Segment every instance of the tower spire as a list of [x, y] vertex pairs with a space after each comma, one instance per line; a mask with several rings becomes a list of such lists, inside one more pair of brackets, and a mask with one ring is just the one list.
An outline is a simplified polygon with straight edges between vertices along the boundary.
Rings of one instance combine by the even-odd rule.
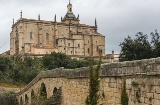
[[79, 15], [78, 13], [77, 19], [79, 19]]
[[40, 20], [40, 13], [38, 16], [38, 20]]
[[56, 15], [55, 13], [54, 21], [56, 22]]
[[97, 21], [95, 17], [95, 26], [97, 29]]
[[61, 23], [63, 19], [61, 15]]
[[22, 18], [22, 9], [20, 13], [20, 18]]
[[70, 0], [69, 0], [69, 4], [70, 4]]
[[13, 19], [13, 26], [14, 24], [14, 17]]
[[97, 21], [95, 17], [95, 32], [97, 32]]

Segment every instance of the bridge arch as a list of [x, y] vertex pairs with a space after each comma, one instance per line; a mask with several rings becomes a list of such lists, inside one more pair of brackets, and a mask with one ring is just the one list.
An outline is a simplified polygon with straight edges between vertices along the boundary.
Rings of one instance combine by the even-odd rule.
[[23, 101], [21, 96], [20, 100], [20, 104], [18, 105], [23, 105]]
[[39, 99], [43, 101], [43, 100], [47, 99], [47, 92], [46, 87], [44, 83], [41, 83], [40, 91], [39, 98]]
[[53, 96], [57, 91], [58, 89], [55, 87], [53, 90]]
[[27, 94], [25, 94], [25, 105], [29, 105], [29, 96], [28, 98]]
[[31, 91], [31, 103], [35, 103], [37, 100], [36, 99], [36, 95], [33, 89]]

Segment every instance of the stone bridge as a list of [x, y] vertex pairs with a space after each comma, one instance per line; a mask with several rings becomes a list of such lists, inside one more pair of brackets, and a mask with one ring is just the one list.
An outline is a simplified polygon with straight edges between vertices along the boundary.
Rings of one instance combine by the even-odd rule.
[[[160, 105], [160, 58], [155, 58], [153, 59], [149, 59], [123, 62], [113, 63], [102, 64], [101, 66], [100, 77], [100, 92], [99, 90], [100, 98], [99, 103], [105, 105], [121, 105], [121, 93], [123, 82], [122, 82], [124, 77], [126, 81], [126, 86], [129, 99], [129, 105]], [[17, 97], [20, 105], [30, 105], [35, 102], [40, 102], [39, 100], [41, 100], [53, 97], [56, 103], [56, 100], [58, 104], [52, 104], [55, 105], [85, 105], [85, 101], [86, 97], [88, 94], [88, 67], [84, 67], [77, 69], [71, 70], [60, 68], [55, 69], [53, 70], [42, 72], [35, 78], [21, 91], [17, 94]], [[32, 104], [34, 105], [39, 104], [37, 103], [36, 104]]]

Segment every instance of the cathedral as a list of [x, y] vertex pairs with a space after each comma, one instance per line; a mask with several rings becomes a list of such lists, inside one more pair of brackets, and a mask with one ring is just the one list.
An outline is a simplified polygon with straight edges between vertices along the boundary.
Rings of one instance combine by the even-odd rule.
[[10, 34], [10, 55], [42, 55], [49, 54], [52, 52], [59, 52], [64, 53], [67, 55], [75, 57], [97, 57], [100, 55], [105, 56], [105, 36], [97, 32], [97, 22], [95, 18], [95, 25], [93, 26], [88, 25], [80, 23], [79, 15], [75, 16], [72, 10], [72, 5], [69, 1], [69, 3], [67, 6], [67, 12], [64, 17], [61, 17], [61, 21], [57, 22], [56, 18], [56, 14], [53, 21], [41, 20], [39, 14], [38, 19], [31, 19], [23, 18], [22, 16], [22, 12], [21, 10], [20, 17], [17, 22], [14, 23], [14, 19], [13, 21], [12, 30]]

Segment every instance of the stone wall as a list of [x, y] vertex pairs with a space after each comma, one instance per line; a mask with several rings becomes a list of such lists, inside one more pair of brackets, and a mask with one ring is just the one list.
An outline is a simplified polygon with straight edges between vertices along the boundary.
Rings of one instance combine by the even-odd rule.
[[[160, 72], [160, 58], [156, 58], [154, 59], [150, 59], [135, 61], [122, 62], [118, 63], [103, 64], [101, 65], [100, 78], [100, 90], [99, 92], [101, 96], [99, 101], [105, 105], [120, 105], [121, 96], [122, 84], [123, 78], [126, 78], [126, 83], [127, 91], [129, 98], [129, 105], [159, 105], [160, 103], [160, 80], [159, 76]], [[17, 97], [20, 103], [21, 98], [24, 104], [25, 102], [25, 96], [26, 94], [29, 98], [29, 105], [31, 101], [31, 92], [32, 90], [38, 95], [42, 83], [44, 83], [46, 88], [47, 96], [48, 99], [54, 95], [53, 89], [55, 88], [59, 89], [60, 87], [62, 90], [62, 105], [85, 105], [85, 101], [86, 97], [88, 94], [88, 67], [83, 67], [85, 68], [81, 68], [72, 70], [67, 70], [62, 68], [54, 69], [56, 70], [46, 71], [41, 73], [30, 83], [26, 87], [26, 88], [17, 94]]]

